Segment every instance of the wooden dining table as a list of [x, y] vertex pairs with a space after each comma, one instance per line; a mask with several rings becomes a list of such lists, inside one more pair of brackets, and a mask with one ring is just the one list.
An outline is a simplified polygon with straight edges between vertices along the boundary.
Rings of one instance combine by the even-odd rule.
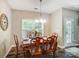
[[[57, 47], [57, 44], [54, 45], [54, 47], [55, 49], [54, 50], [52, 49], [51, 50], [49, 49], [50, 46], [49, 45], [51, 43], [51, 37], [49, 37], [47, 38], [47, 37], [41, 37], [41, 39], [38, 38], [38, 39], [36, 39], [38, 41], [32, 43], [32, 39], [24, 40], [22, 41], [22, 45], [25, 52], [26, 54], [26, 51], [29, 51], [30, 49], [31, 53], [32, 53], [32, 49], [33, 47], [41, 47], [39, 49], [41, 49], [42, 52], [41, 52], [44, 55], [44, 54], [49, 54], [49, 52], [51, 52], [54, 51], [55, 52]], [[38, 43], [40, 41], [40, 43]], [[52, 41], [52, 42], [54, 42]], [[38, 40], [39, 39], [39, 40]], [[25, 49], [26, 48], [26, 49]]]
[[[27, 48], [31, 46], [32, 45], [34, 45], [34, 43], [31, 43], [31, 39], [26, 39], [28, 40], [22, 40], [22, 44], [24, 48], [26, 47]], [[40, 40], [40, 45], [45, 44], [49, 43], [48, 42], [47, 37], [44, 37], [44, 38]]]

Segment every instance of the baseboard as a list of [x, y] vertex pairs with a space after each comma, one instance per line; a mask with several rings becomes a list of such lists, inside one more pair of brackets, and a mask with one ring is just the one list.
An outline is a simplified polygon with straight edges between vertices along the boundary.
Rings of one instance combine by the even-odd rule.
[[65, 45], [65, 48], [70, 47], [72, 47], [79, 46], [79, 44], [72, 44], [70, 45]]
[[6, 57], [10, 51], [12, 47], [15, 47], [15, 45], [11, 45], [10, 47], [4, 56], [5, 59]]
[[58, 47], [64, 49], [66, 47], [58, 45]]

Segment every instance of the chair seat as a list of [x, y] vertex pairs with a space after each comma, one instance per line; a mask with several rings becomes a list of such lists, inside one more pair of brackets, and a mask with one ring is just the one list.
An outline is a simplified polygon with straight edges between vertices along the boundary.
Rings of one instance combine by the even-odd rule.
[[40, 49], [37, 49], [31, 54], [36, 56], [37, 55], [41, 55], [42, 54]]
[[48, 53], [55, 51], [51, 48], [45, 51], [47, 52]]
[[32, 55], [34, 56], [39, 55], [41, 55], [41, 52], [39, 50], [38, 52], [34, 52]]

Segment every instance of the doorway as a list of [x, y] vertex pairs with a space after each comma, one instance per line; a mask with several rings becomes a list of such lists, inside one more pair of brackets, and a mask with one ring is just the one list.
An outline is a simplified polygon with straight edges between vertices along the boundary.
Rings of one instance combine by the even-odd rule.
[[75, 30], [75, 20], [74, 22], [75, 18], [72, 16], [65, 16], [64, 19], [64, 43], [65, 47], [73, 45], [74, 41], [73, 43], [74, 40], [75, 32], [74, 28]]

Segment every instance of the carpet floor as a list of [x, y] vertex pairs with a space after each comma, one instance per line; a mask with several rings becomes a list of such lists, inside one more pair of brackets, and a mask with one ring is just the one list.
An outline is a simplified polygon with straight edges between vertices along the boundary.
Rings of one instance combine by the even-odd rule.
[[[78, 58], [78, 57], [74, 55], [69, 52], [65, 51], [64, 49], [58, 48], [57, 47], [56, 55], [54, 56], [51, 54], [38, 56], [33, 56], [30, 58]], [[17, 48], [13, 47], [6, 57], [7, 58], [16, 58], [16, 49]], [[18, 58], [25, 58], [29, 58], [27, 57], [28, 56], [24, 57], [24, 54], [22, 52], [21, 47], [18, 55]]]

